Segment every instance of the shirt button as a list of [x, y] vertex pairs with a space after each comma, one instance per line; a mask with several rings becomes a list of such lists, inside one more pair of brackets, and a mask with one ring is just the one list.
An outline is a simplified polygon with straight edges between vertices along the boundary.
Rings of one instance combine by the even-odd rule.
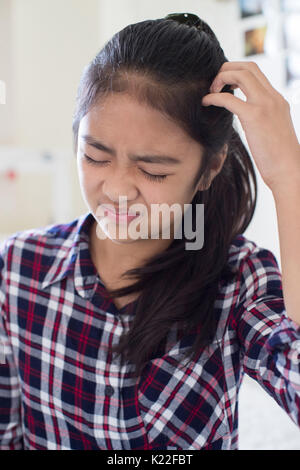
[[107, 385], [106, 387], [105, 385], [105, 395], [110, 396], [112, 396], [114, 393], [114, 389], [111, 385]]

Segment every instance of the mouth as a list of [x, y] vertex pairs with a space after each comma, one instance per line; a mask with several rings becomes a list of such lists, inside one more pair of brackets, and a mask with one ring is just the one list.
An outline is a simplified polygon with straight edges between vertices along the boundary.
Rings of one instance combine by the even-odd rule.
[[114, 212], [109, 209], [105, 207], [104, 208], [104, 216], [108, 217], [108, 218], [117, 223], [126, 223], [130, 222], [135, 219], [140, 215], [139, 213], [135, 214], [131, 214], [130, 212], [124, 213], [126, 212]]
[[139, 214], [134, 214], [122, 212], [115, 212], [116, 215], [125, 216], [134, 216]]
[[138, 212], [134, 213], [126, 212], [119, 212], [115, 210], [113, 211], [110, 209], [106, 207], [104, 207], [104, 211], [108, 213], [109, 215], [111, 214], [115, 216], [122, 217], [135, 217], [139, 215], [141, 214]]

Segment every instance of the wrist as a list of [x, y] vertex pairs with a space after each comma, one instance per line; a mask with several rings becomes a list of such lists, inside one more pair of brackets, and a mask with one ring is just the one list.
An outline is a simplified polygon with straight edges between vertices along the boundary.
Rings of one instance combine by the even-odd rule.
[[287, 177], [283, 176], [280, 180], [272, 183], [269, 187], [271, 189], [275, 202], [283, 199], [287, 200], [291, 200], [291, 199], [299, 204], [300, 190], [300, 170], [299, 173], [295, 173]]
[[282, 156], [282, 160], [280, 165], [282, 168], [278, 169], [278, 174], [272, 176], [266, 184], [272, 192], [274, 196], [282, 193], [286, 194], [287, 191], [296, 190], [300, 187], [300, 146], [297, 141], [297, 148], [287, 150], [286, 154]]

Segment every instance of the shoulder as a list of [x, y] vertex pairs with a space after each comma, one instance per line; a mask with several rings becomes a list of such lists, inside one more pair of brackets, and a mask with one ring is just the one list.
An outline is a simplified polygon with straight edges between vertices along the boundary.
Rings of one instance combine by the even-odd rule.
[[282, 281], [280, 269], [276, 257], [272, 251], [259, 245], [253, 241], [240, 234], [233, 240], [229, 250], [228, 264], [237, 272], [237, 278], [239, 294], [239, 301], [244, 300], [254, 295], [258, 298], [266, 294], [274, 296], [282, 297]]
[[20, 266], [28, 264], [32, 267], [33, 263], [49, 264], [49, 260], [59, 256], [60, 251], [65, 249], [73, 243], [74, 237], [77, 232], [83, 216], [82, 216], [64, 224], [48, 224], [50, 225], [15, 232], [5, 239], [0, 242], [0, 270], [16, 271], [20, 272]]
[[263, 247], [254, 242], [254, 241], [247, 238], [243, 235], [239, 233], [233, 240], [229, 247], [228, 262], [231, 266], [236, 268], [237, 270], [242, 271], [248, 267], [252, 265], [252, 269], [261, 268], [262, 266], [266, 267], [276, 267], [279, 269], [277, 260], [273, 252], [265, 247]]

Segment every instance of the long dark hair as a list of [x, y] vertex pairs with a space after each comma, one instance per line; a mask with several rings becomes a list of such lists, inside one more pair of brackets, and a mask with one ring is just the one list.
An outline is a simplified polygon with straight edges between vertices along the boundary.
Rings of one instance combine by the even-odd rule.
[[[254, 168], [249, 154], [233, 124], [233, 114], [224, 108], [215, 106], [203, 107], [200, 99], [209, 92], [209, 88], [223, 63], [228, 61], [213, 31], [203, 20], [198, 28], [164, 18], [129, 25], [112, 37], [89, 64], [85, 67], [79, 84], [73, 123], [74, 149], [77, 154], [78, 129], [80, 121], [93, 105], [110, 93], [128, 93], [170, 117], [204, 148], [199, 171], [193, 181], [195, 190], [201, 178], [205, 184], [221, 150], [228, 144], [227, 156], [222, 168], [207, 189], [196, 193], [191, 205], [204, 204], [204, 246], [198, 250], [185, 250], [186, 238], [174, 239], [166, 250], [152, 257], [146, 265], [126, 272], [123, 276], [137, 280], [134, 284], [122, 288], [108, 291], [112, 297], [121, 297], [139, 291], [135, 313], [130, 327], [112, 349], [121, 359], [122, 364], [126, 361], [134, 365], [134, 376], [139, 376], [148, 361], [167, 353], [170, 342], [169, 333], [176, 326], [177, 335], [172, 344], [192, 333], [195, 340], [184, 356], [192, 361], [214, 339], [218, 323], [218, 318], [214, 305], [221, 283], [232, 281], [238, 273], [227, 263], [230, 245], [235, 237], [246, 230], [254, 214], [257, 196], [257, 183]], [[233, 94], [231, 87], [227, 85], [222, 90]]]

